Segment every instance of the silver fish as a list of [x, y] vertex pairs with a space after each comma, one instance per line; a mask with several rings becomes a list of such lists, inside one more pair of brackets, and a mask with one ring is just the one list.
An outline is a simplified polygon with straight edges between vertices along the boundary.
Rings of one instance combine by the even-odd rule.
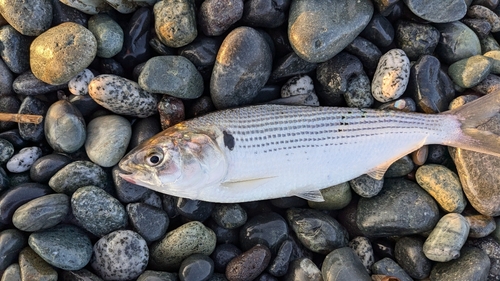
[[380, 180], [389, 166], [398, 159], [425, 145], [441, 144], [500, 156], [500, 137], [489, 132], [474, 129], [500, 111], [500, 92], [484, 96], [459, 108], [438, 114], [425, 114], [367, 109], [273, 105], [260, 105], [220, 111], [180, 123], [163, 131], [135, 148], [120, 161], [121, 177], [130, 182], [170, 195], [187, 198], [221, 203], [250, 201], [293, 196], [297, 196], [314, 201], [323, 201], [320, 190], [350, 180], [363, 174], [367, 174]]

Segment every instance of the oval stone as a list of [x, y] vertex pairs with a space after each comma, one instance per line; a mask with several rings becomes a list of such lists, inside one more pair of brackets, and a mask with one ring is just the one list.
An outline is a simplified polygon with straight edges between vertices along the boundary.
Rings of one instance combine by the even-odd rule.
[[483, 281], [496, 279], [497, 275], [492, 279], [488, 278], [488, 273], [492, 264], [484, 250], [473, 247], [466, 247], [461, 252], [461, 257], [455, 260], [444, 263], [436, 263], [430, 274], [430, 280], [450, 281], [461, 280], [472, 280]]
[[263, 245], [258, 244], [253, 247], [247, 251], [239, 255], [229, 262], [226, 268], [226, 277], [230, 280], [238, 281], [241, 280], [252, 280], [259, 276], [267, 267], [271, 259], [271, 254], [270, 249]]
[[34, 146], [32, 147], [26, 147], [22, 149], [16, 154], [12, 156], [7, 163], [6, 167], [9, 172], [16, 173], [20, 173], [28, 171], [36, 160], [42, 155], [42, 150], [38, 147]]
[[476, 34], [467, 26], [459, 21], [435, 25], [441, 34], [438, 44], [436, 48], [436, 52], [441, 60], [446, 64], [451, 64], [459, 60], [467, 58], [472, 56], [481, 54], [481, 44]]
[[72, 78], [86, 68], [92, 62], [96, 55], [97, 49], [97, 43], [93, 34], [86, 28], [78, 24], [70, 22], [67, 22], [51, 28], [37, 37], [30, 46], [30, 65], [34, 75], [39, 79], [49, 84], [56, 85], [66, 83]]
[[79, 110], [69, 102], [65, 100], [61, 100], [52, 104], [47, 111], [47, 112], [44, 122], [44, 126], [45, 136], [50, 146], [55, 150], [60, 152], [71, 153], [75, 152], [84, 144], [86, 137], [85, 122]]
[[448, 73], [453, 81], [459, 86], [463, 88], [470, 88], [475, 86], [487, 77], [490, 72], [492, 64], [489, 58], [481, 55], [477, 55], [464, 59], [460, 60], [450, 65], [448, 69]]
[[110, 58], [114, 56], [119, 53], [123, 46], [124, 34], [122, 29], [109, 15], [105, 14], [98, 14], [90, 18], [88, 22], [88, 29], [92, 32], [96, 39], [97, 45], [97, 56], [104, 58]]
[[52, 20], [52, 11], [53, 13], [52, 5], [50, 0], [30, 0], [26, 1], [6, 0], [2, 0], [0, 3], [0, 13], [8, 23], [23, 35], [32, 36], [37, 36], [50, 27]]
[[467, 220], [462, 215], [455, 213], [449, 213], [442, 217], [429, 235], [424, 244], [423, 249], [425, 256], [431, 260], [441, 262], [446, 262], [459, 257], [460, 255], [460, 250], [465, 243], [469, 233], [469, 225]]
[[14, 213], [12, 221], [15, 227], [23, 231], [32, 232], [50, 228], [61, 222], [67, 215], [70, 209], [70, 204], [69, 197], [64, 194], [52, 194], [44, 196], [32, 200], [19, 207]]
[[252, 28], [248, 27], [240, 27], [231, 31], [224, 40], [218, 52], [210, 83], [210, 93], [215, 106], [220, 109], [250, 104], [257, 95], [259, 90], [264, 86], [270, 75], [272, 67], [272, 56], [270, 48], [268, 44], [259, 32]]
[[369, 281], [373, 280], [370, 277], [370, 276], [359, 258], [351, 248], [347, 247], [343, 247], [335, 250], [328, 254], [325, 258], [322, 265], [321, 270], [324, 281], [341, 281], [346, 280]]
[[98, 104], [111, 111], [118, 114], [128, 115], [143, 118], [150, 116], [157, 113], [156, 104], [157, 106], [157, 100], [155, 95], [145, 91], [135, 82], [119, 76], [106, 74], [102, 74], [92, 79], [89, 85], [89, 94]]
[[123, 117], [116, 115], [106, 115], [94, 119], [87, 125], [87, 139], [85, 143], [85, 149], [91, 161], [103, 167], [111, 167], [118, 163], [121, 158], [125, 155], [131, 136], [132, 132], [131, 126], [129, 121]]
[[303, 59], [310, 62], [323, 62], [328, 60], [333, 57], [341, 51], [357, 37], [370, 21], [374, 11], [372, 2], [367, 0], [353, 1], [346, 0], [338, 1], [330, 1], [298, 0], [291, 3], [288, 22], [288, 35], [290, 43], [294, 51]]
[[383, 55], [380, 59], [372, 81], [372, 94], [375, 99], [381, 102], [386, 102], [394, 100], [400, 97], [405, 91], [409, 81], [410, 69], [410, 62], [404, 51], [400, 49], [392, 49]]
[[39, 232], [32, 233], [28, 240], [30, 246], [40, 257], [53, 266], [66, 270], [79, 270], [86, 266], [91, 259], [92, 251], [92, 245], [90, 239], [84, 231], [77, 227], [72, 225], [59, 225], [52, 228]]
[[7, 225], [11, 223], [12, 216], [17, 208], [33, 199], [52, 193], [52, 190], [47, 185], [36, 183], [23, 183], [9, 189], [1, 194], [0, 199], [0, 224]]
[[0, 232], [0, 257], [3, 257], [0, 260], [0, 272], [4, 271], [8, 266], [17, 261], [17, 257], [19, 253], [27, 244], [26, 238], [22, 232], [16, 229], [8, 229]]
[[464, 17], [467, 11], [468, 1], [462, 0], [439, 0], [427, 1], [423, 2], [420, 0], [405, 0], [403, 1], [406, 5], [414, 14], [423, 19], [435, 23], [440, 23], [457, 21]]
[[65, 166], [61, 169], [53, 176], [49, 179], [49, 186], [55, 191], [59, 193], [64, 193], [70, 196], [77, 189], [84, 186], [91, 185], [102, 187], [105, 187], [107, 178], [105, 171], [99, 166], [92, 162], [88, 161], [75, 161]]
[[155, 30], [161, 42], [170, 47], [176, 48], [184, 46], [193, 41], [197, 37], [196, 19], [194, 2], [189, 0], [166, 0], [157, 2], [154, 6]]

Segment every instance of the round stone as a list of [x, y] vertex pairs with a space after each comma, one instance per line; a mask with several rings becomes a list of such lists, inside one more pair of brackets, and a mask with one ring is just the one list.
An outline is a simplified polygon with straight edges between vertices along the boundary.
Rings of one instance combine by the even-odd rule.
[[60, 223], [68, 215], [70, 208], [70, 201], [68, 196], [64, 194], [50, 194], [32, 200], [17, 208], [13, 215], [12, 221], [15, 227], [23, 231], [31, 232], [38, 231], [50, 228]]
[[268, 268], [268, 272], [274, 276], [278, 277], [283, 276], [287, 273], [290, 262], [292, 258], [292, 254], [294, 250], [294, 243], [290, 240], [285, 240], [281, 245], [277, 252], [275, 257], [270, 263]]
[[124, 34], [122, 29], [109, 15], [105, 14], [99, 14], [91, 17], [88, 21], [88, 29], [92, 32], [96, 39], [97, 45], [97, 51], [96, 55], [103, 58], [110, 58], [114, 56], [119, 53], [123, 46]]
[[328, 254], [325, 258], [322, 265], [321, 270], [323, 277], [323, 281], [359, 280], [357, 281], [368, 281], [372, 280], [361, 261], [352, 249], [348, 247], [344, 247], [335, 250]]
[[179, 276], [180, 280], [185, 281], [204, 281], [209, 280], [212, 275], [214, 271], [214, 263], [212, 259], [206, 255], [200, 254], [193, 254], [187, 258], [181, 263], [179, 271]]
[[11, 0], [2, 0], [0, 3], [0, 13], [10, 25], [22, 34], [28, 36], [37, 36], [50, 27], [52, 20], [52, 5], [50, 0], [40, 0], [42, 1], [34, 0], [21, 1]]
[[432, 55], [439, 41], [440, 35], [439, 31], [436, 28], [429, 24], [418, 23], [410, 21], [400, 21], [397, 26], [396, 33], [396, 37], [398, 45], [407, 55], [410, 60], [416, 60], [423, 55]]
[[284, 98], [297, 95], [308, 95], [312, 93], [315, 93], [314, 89], [314, 85], [312, 79], [307, 75], [299, 75], [289, 79], [281, 88], [281, 97]]
[[38, 160], [34, 162], [30, 169], [30, 177], [33, 181], [43, 183], [47, 183], [54, 174], [66, 165], [72, 162], [70, 158], [62, 154], [53, 153], [45, 156], [40, 157]]
[[20, 231], [16, 229], [8, 229], [0, 232], [0, 257], [3, 257], [0, 261], [0, 271], [4, 271], [7, 267], [17, 261], [17, 257], [19, 253], [27, 244], [26, 238], [24, 234]]
[[70, 92], [74, 95], [88, 95], [88, 86], [90, 82], [94, 77], [94, 74], [88, 69], [84, 69], [84, 70], [71, 79], [68, 84], [68, 88]]
[[197, 35], [196, 21], [195, 6], [194, 2], [187, 0], [166, 0], [157, 2], [154, 6], [155, 29], [156, 33], [161, 41], [163, 43], [169, 47], [178, 48], [187, 45], [195, 39]]
[[377, 180], [367, 175], [362, 175], [350, 181], [349, 182], [350, 186], [355, 193], [362, 197], [368, 198], [376, 196], [382, 189], [384, 181], [383, 179], [379, 180]]
[[125, 154], [131, 137], [132, 131], [130, 123], [127, 119], [118, 115], [106, 115], [94, 119], [87, 125], [87, 138], [85, 144], [85, 149], [90, 160], [95, 163], [103, 167], [111, 167], [117, 164]]
[[157, 240], [163, 237], [167, 231], [169, 224], [169, 218], [166, 212], [159, 208], [154, 207], [144, 203], [131, 203], [126, 206], [127, 213], [131, 224], [138, 233], [148, 242], [152, 242]]
[[145, 240], [138, 234], [129, 230], [118, 230], [107, 235], [98, 240], [93, 249], [93, 256], [90, 265], [104, 280], [129, 280], [137, 278], [140, 274], [144, 272], [148, 264], [149, 254], [149, 250]]
[[457, 280], [488, 280], [488, 274], [491, 264], [491, 262], [486, 253], [481, 249], [473, 247], [467, 247], [462, 250], [459, 258], [450, 262], [442, 263], [436, 263], [430, 274], [430, 280], [452, 281]]
[[237, 228], [245, 224], [247, 220], [247, 214], [245, 210], [238, 204], [217, 204], [214, 209], [211, 216], [216, 223], [220, 226], [228, 229], [232, 229]]
[[242, 22], [247, 25], [251, 26], [269, 28], [273, 28], [277, 27], [281, 25], [287, 20], [286, 13], [290, 5], [291, 1], [289, 0], [280, 0], [275, 2], [264, 0], [259, 0], [255, 1], [246, 1], [243, 11]]
[[85, 232], [76, 226], [70, 225], [59, 225], [43, 231], [32, 233], [28, 240], [30, 246], [40, 257], [53, 266], [66, 270], [79, 270], [86, 266], [90, 260], [92, 255], [92, 244], [89, 238]]
[[7, 170], [13, 173], [19, 173], [23, 172], [28, 171], [36, 160], [42, 156], [42, 150], [38, 147], [34, 146], [32, 147], [26, 147], [22, 149], [16, 154], [12, 156], [6, 164]]
[[381, 102], [386, 102], [394, 100], [400, 97], [404, 92], [408, 84], [410, 72], [410, 62], [404, 51], [400, 49], [392, 49], [383, 55], [380, 59], [372, 81], [372, 94], [375, 99]]
[[450, 65], [448, 69], [448, 73], [453, 81], [459, 86], [463, 88], [470, 88], [475, 86], [479, 83], [486, 78], [490, 71], [492, 64], [488, 58], [484, 56], [480, 55], [476, 55], [469, 58], [463, 59], [456, 62]]
[[139, 77], [138, 82], [142, 89], [152, 93], [156, 93], [167, 94], [174, 97], [186, 99], [194, 99], [200, 97], [203, 93], [204, 88], [203, 83], [203, 79], [193, 63], [183, 56], [156, 56], [147, 61]]
[[98, 165], [89, 161], [75, 161], [65, 166], [51, 177], [48, 184], [53, 190], [59, 193], [63, 193], [70, 195], [80, 187], [90, 185], [102, 187], [106, 187], [107, 176], [104, 170]]
[[44, 122], [44, 126], [45, 136], [50, 146], [56, 151], [68, 153], [73, 153], [83, 146], [86, 138], [86, 128], [84, 119], [78, 109], [69, 102], [65, 100], [61, 100], [52, 104], [47, 111], [47, 112]]
[[86, 28], [78, 24], [70, 22], [67, 22], [51, 28], [40, 35], [33, 41], [30, 47], [30, 65], [34, 75], [39, 79], [49, 84], [57, 85], [67, 83], [69, 80], [82, 71], [92, 62], [96, 55], [97, 49], [97, 43], [93, 34]]
[[126, 227], [128, 223], [128, 218], [125, 209], [121, 203], [102, 189], [94, 186], [85, 186], [76, 190], [72, 196], [71, 203], [73, 214], [78, 221], [86, 230], [99, 237], [107, 234], [113, 231]]
[[423, 249], [425, 256], [431, 260], [441, 262], [445, 262], [456, 259], [460, 256], [460, 250], [465, 243], [469, 233], [469, 225], [467, 220], [461, 215], [457, 213], [449, 213], [442, 217], [424, 242]]
[[468, 7], [467, 1], [463, 0], [438, 0], [426, 1], [425, 4], [418, 0], [405, 0], [403, 1], [406, 5], [414, 14], [423, 19], [435, 23], [441, 23], [457, 21], [465, 16]]
[[258, 276], [265, 270], [269, 263], [271, 259], [271, 253], [268, 247], [258, 244], [253, 247], [247, 251], [241, 254], [230, 261], [226, 268], [226, 277], [230, 280], [253, 280]]
[[321, 193], [325, 201], [321, 202], [308, 201], [308, 206], [314, 209], [327, 210], [338, 210], [343, 208], [348, 205], [351, 200], [352, 196], [351, 189], [349, 183], [345, 182], [331, 187], [320, 190]]

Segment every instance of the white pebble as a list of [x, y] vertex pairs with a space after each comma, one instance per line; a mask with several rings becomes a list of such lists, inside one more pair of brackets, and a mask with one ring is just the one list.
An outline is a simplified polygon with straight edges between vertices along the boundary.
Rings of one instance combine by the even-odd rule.
[[94, 77], [93, 73], [88, 69], [85, 69], [69, 81], [68, 84], [69, 91], [74, 95], [82, 96], [83, 95], [88, 95], [88, 86], [90, 82]]
[[7, 162], [6, 167], [10, 172], [15, 173], [19, 173], [23, 172], [28, 171], [36, 160], [41, 157], [42, 153], [41, 149], [38, 147], [27, 147], [22, 149], [16, 154]]
[[404, 51], [400, 49], [392, 49], [383, 55], [380, 59], [372, 81], [372, 95], [377, 101], [386, 102], [394, 100], [400, 97], [406, 89], [408, 84], [410, 71], [410, 62]]
[[281, 97], [284, 98], [297, 95], [306, 95], [315, 94], [314, 88], [313, 81], [309, 76], [305, 75], [299, 75], [291, 78], [282, 86], [281, 91]]

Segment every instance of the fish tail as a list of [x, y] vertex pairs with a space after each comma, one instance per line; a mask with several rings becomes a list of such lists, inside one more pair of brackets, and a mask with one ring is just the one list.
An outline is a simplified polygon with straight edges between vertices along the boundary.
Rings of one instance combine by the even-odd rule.
[[459, 107], [443, 113], [442, 114], [452, 115], [461, 123], [460, 126], [461, 131], [447, 145], [474, 151], [497, 156], [500, 156], [500, 136], [488, 131], [479, 130], [476, 127], [487, 122], [489, 120], [495, 115], [500, 112], [500, 91], [491, 93]]

